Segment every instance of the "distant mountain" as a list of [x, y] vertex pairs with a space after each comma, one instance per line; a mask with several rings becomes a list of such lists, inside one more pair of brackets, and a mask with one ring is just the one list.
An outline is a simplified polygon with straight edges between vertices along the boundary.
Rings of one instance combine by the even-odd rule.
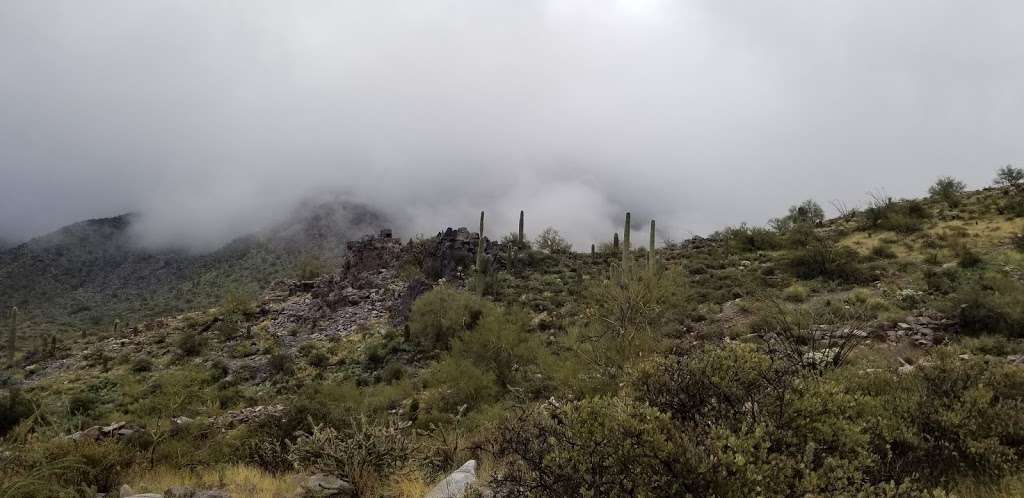
[[296, 275], [301, 266], [306, 272], [328, 268], [343, 255], [346, 241], [377, 230], [386, 224], [385, 218], [368, 207], [333, 199], [303, 204], [286, 221], [261, 232], [238, 238], [216, 250], [205, 254], [193, 254], [181, 249], [149, 249], [135, 243], [131, 228], [138, 216], [131, 214], [79, 222], [16, 246], [0, 249], [0, 309], [18, 305], [29, 328], [60, 330], [105, 326], [116, 319], [124, 323], [134, 323], [147, 318], [214, 306], [230, 290], [257, 292], [276, 279]]

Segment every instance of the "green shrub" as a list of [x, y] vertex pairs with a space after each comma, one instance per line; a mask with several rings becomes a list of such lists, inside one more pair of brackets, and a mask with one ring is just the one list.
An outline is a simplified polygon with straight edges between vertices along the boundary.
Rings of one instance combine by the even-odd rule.
[[908, 234], [917, 232], [923, 229], [926, 221], [931, 218], [931, 213], [923, 202], [915, 200], [911, 200], [896, 202], [891, 199], [878, 197], [873, 200], [870, 206], [863, 211], [863, 228], [870, 229], [890, 230], [902, 234]]
[[21, 393], [21, 391], [15, 388], [9, 388], [4, 390], [0, 398], [0, 439], [4, 436], [23, 420], [31, 416], [36, 410], [31, 399]]
[[452, 344], [451, 357], [466, 360], [485, 371], [493, 373], [499, 386], [506, 387], [522, 388], [524, 384], [535, 380], [540, 368], [548, 359], [548, 355], [539, 336], [529, 333], [529, 316], [521, 312], [487, 313], [472, 331], [455, 338]]
[[349, 479], [355, 487], [357, 496], [369, 496], [374, 493], [378, 479], [389, 474], [407, 463], [413, 448], [408, 428], [410, 423], [389, 419], [378, 422], [360, 417], [347, 432], [324, 426], [314, 426], [310, 432], [301, 434], [294, 442], [288, 444], [288, 458], [298, 470], [325, 473]]
[[438, 287], [422, 295], [413, 305], [409, 322], [410, 337], [422, 350], [447, 349], [451, 340], [458, 335], [472, 329], [486, 313], [494, 312], [496, 306], [478, 296], [447, 287]]
[[657, 497], [705, 495], [697, 470], [702, 466], [702, 456], [690, 446], [667, 416], [648, 406], [622, 398], [597, 398], [571, 403], [563, 407], [538, 407], [508, 417], [500, 427], [494, 444], [495, 454], [505, 464], [492, 478], [491, 483], [497, 492], [511, 496], [558, 497], [574, 496], [620, 498], [640, 496]]
[[778, 232], [760, 227], [751, 227], [743, 224], [738, 227], [728, 227], [713, 235], [713, 238], [719, 238], [726, 241], [726, 244], [733, 250], [740, 253], [779, 250], [782, 246], [782, 238]]
[[891, 245], [884, 243], [880, 243], [871, 248], [870, 255], [878, 259], [894, 259], [898, 257], [894, 250], [892, 249]]
[[221, 308], [224, 313], [240, 317], [244, 317], [249, 316], [255, 313], [256, 300], [257, 296], [255, 291], [249, 288], [237, 287], [233, 287], [228, 290], [223, 299]]
[[274, 352], [269, 357], [267, 361], [267, 367], [273, 375], [282, 375], [289, 374], [294, 372], [294, 360], [290, 354], [283, 352]]
[[1020, 252], [1024, 252], [1024, 233], [1019, 233], [1021, 234], [1016, 234], [1011, 237], [1010, 241], [1013, 248]]
[[929, 291], [943, 295], [947, 295], [955, 291], [960, 278], [960, 271], [954, 267], [940, 269], [930, 268], [925, 269], [924, 274], [924, 281]]
[[1024, 337], [1024, 284], [1010, 278], [992, 274], [986, 276], [967, 286], [956, 295], [953, 305], [961, 331], [970, 335], [985, 334], [997, 334], [1012, 337]]
[[426, 374], [426, 384], [434, 390], [428, 394], [427, 404], [430, 411], [449, 414], [454, 414], [465, 408], [473, 409], [498, 399], [501, 391], [494, 372], [483, 369], [466, 359], [458, 357], [447, 357], [430, 368]]
[[130, 370], [135, 373], [141, 373], [148, 372], [153, 370], [153, 361], [147, 356], [140, 356], [135, 358], [132, 362], [130, 366]]
[[736, 343], [723, 346], [705, 346], [684, 354], [656, 358], [644, 363], [634, 371], [628, 383], [628, 390], [634, 397], [668, 414], [679, 423], [707, 427], [741, 426], [744, 421], [756, 419], [776, 409], [788, 390], [792, 370], [759, 351], [754, 345]]
[[957, 259], [958, 265], [962, 268], [968, 269], [972, 268], [976, 268], [982, 265], [985, 262], [980, 254], [965, 243], [959, 243], [954, 249]]
[[962, 196], [966, 189], [965, 183], [952, 177], [945, 176], [938, 179], [933, 186], [929, 188], [929, 194], [934, 198], [945, 203], [950, 207], [956, 209], [961, 205]]
[[205, 346], [205, 340], [199, 333], [188, 331], [184, 331], [177, 337], [176, 345], [180, 353], [186, 357], [192, 357], [197, 356], [201, 353]]
[[572, 248], [571, 244], [564, 239], [557, 230], [552, 227], [547, 227], [537, 236], [536, 243], [539, 249], [552, 254], [566, 254], [570, 252]]
[[805, 302], [808, 299], [810, 292], [806, 287], [798, 284], [794, 284], [784, 289], [782, 296], [786, 301], [797, 303]]
[[797, 277], [803, 279], [811, 279], [820, 278], [847, 283], [860, 283], [866, 281], [866, 273], [858, 264], [858, 254], [853, 249], [838, 245], [833, 242], [822, 237], [816, 237], [801, 248], [795, 249], [788, 255], [787, 264], [791, 272]]
[[790, 206], [788, 215], [784, 217], [772, 219], [769, 223], [777, 232], [784, 232], [801, 225], [811, 226], [818, 225], [824, 222], [825, 218], [825, 214], [823, 208], [816, 201], [808, 199], [799, 205]]

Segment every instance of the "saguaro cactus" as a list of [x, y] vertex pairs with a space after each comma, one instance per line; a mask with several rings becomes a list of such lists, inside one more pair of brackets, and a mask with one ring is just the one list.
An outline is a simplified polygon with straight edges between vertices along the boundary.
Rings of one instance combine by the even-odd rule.
[[649, 270], [653, 273], [655, 269], [656, 264], [655, 249], [655, 220], [652, 219], [650, 223], [650, 234], [648, 254], [648, 264]]
[[591, 244], [590, 252], [591, 256], [592, 259], [596, 257], [596, 246], [595, 244]]
[[622, 248], [622, 261], [624, 269], [630, 264], [631, 260], [630, 240], [631, 216], [631, 212], [626, 212], [625, 217], [624, 230]]
[[613, 236], [613, 242], [612, 240], [613, 250], [617, 253], [620, 249], [619, 235], [616, 231]]
[[9, 313], [10, 319], [10, 326], [7, 343], [7, 356], [8, 364], [13, 367], [14, 363], [16, 345], [17, 335], [17, 331], [18, 307], [12, 307]]
[[518, 242], [521, 247], [525, 242], [524, 234], [524, 211], [521, 210], [519, 217]]
[[477, 272], [482, 274], [485, 248], [484, 235], [484, 226], [485, 212], [481, 210], [480, 216], [478, 245], [476, 259]]

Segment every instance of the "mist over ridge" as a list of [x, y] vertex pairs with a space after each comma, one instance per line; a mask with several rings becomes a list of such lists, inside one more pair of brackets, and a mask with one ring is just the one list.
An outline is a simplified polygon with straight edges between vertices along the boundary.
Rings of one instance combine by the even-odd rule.
[[21, 241], [83, 219], [140, 211], [140, 240], [149, 245], [210, 248], [278, 222], [306, 198], [333, 191], [387, 214], [402, 235], [432, 234], [450, 225], [473, 226], [479, 210], [488, 211], [488, 234], [495, 238], [513, 229], [520, 209], [526, 210], [528, 233], [555, 225], [580, 249], [621, 229], [620, 213], [630, 209], [638, 222], [655, 216], [665, 236], [677, 239], [743, 221], [762, 223], [803, 198], [858, 204], [866, 191], [883, 188], [895, 197], [920, 195], [936, 176], [949, 174], [981, 187], [999, 165], [1022, 162], [1024, 51], [1016, 24], [1024, 7], [1014, 2], [909, 1], [897, 3], [712, 2], [531, 0], [520, 2], [253, 2], [212, 5], [159, 0], [154, 2], [45, 0], [7, 3], [0, 8], [0, 108], [0, 239]]

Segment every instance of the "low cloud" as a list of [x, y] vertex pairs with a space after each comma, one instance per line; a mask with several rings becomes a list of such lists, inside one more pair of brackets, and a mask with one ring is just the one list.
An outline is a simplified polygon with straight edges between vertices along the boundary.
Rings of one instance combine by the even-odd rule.
[[476, 223], [479, 210], [488, 210], [492, 236], [511, 231], [522, 208], [531, 233], [555, 225], [581, 249], [619, 229], [622, 211], [631, 210], [639, 223], [656, 216], [666, 236], [676, 239], [742, 221], [762, 223], [804, 197], [857, 203], [866, 191], [883, 187], [896, 196], [920, 195], [936, 176], [949, 174], [983, 186], [997, 167], [1024, 158], [1020, 116], [1024, 114], [1024, 49], [1017, 24], [1024, 10], [1020, 2], [807, 2], [527, 0], [523, 1], [229, 2], [37, 0], [0, 5], [0, 178], [0, 238], [22, 240], [76, 220], [133, 211], [143, 213], [140, 232], [147, 243], [210, 247], [278, 220], [308, 196], [330, 191], [375, 207], [393, 218], [405, 235]]

